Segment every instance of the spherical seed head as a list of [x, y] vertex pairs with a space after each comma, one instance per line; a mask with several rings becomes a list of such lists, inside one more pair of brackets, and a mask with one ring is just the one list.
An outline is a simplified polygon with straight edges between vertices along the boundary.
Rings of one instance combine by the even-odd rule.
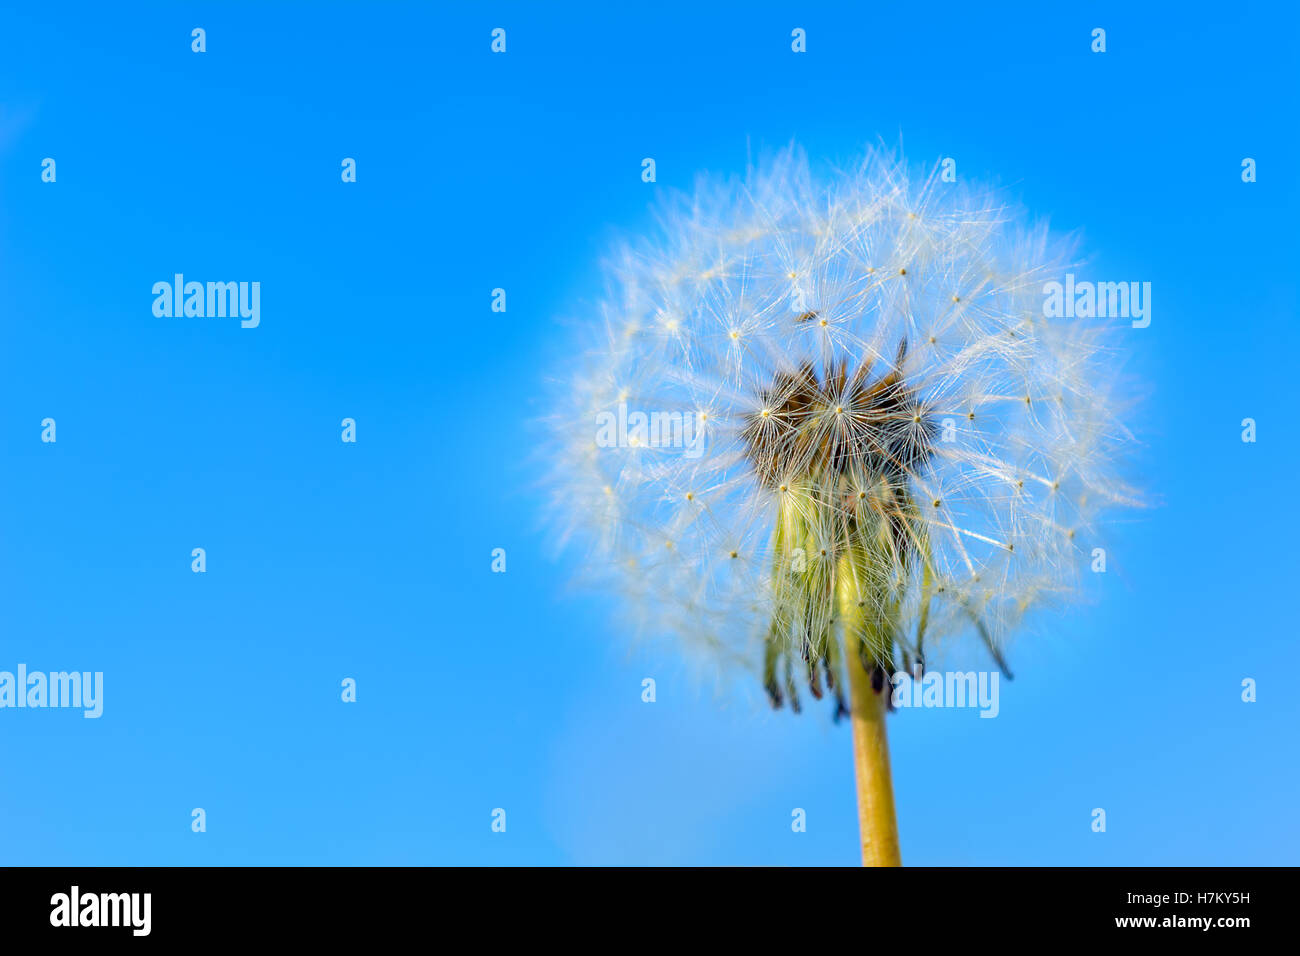
[[[661, 233], [614, 257], [603, 320], [554, 422], [563, 449], [555, 460], [557, 500], [593, 552], [585, 566], [609, 571], [649, 629], [694, 640], [711, 655], [759, 666], [770, 641], [821, 651], [835, 613], [824, 594], [848, 580], [848, 604], [895, 616], [898, 632], [913, 642], [924, 617], [927, 660], [943, 635], [983, 631], [999, 642], [1030, 608], [1069, 596], [1095, 539], [1098, 511], [1136, 499], [1114, 476], [1126, 432], [1117, 420], [1105, 322], [1044, 318], [1042, 285], [1066, 272], [1065, 249], [1042, 228], [1027, 228], [989, 192], [952, 183], [939, 191], [888, 155], [873, 152], [853, 171], [816, 178], [799, 152], [789, 150], [760, 165], [744, 182], [701, 181], [696, 193], [666, 202]], [[690, 420], [675, 442], [648, 426], [629, 440], [591, 444], [597, 415], [620, 411]]]

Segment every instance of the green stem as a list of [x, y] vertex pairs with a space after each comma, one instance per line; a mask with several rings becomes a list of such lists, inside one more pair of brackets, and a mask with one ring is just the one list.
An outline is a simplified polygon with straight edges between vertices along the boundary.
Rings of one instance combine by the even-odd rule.
[[864, 657], [875, 661], [873, 646], [880, 643], [882, 632], [888, 630], [887, 622], [871, 619], [872, 602], [861, 603], [864, 597], [856, 584], [851, 559], [845, 558], [841, 563], [839, 602], [845, 645], [845, 662], [849, 675], [855, 773], [863, 866], [901, 866], [901, 861], [885, 720], [886, 712], [884, 694], [891, 692], [888, 680], [878, 693], [872, 686], [872, 677], [863, 664]]

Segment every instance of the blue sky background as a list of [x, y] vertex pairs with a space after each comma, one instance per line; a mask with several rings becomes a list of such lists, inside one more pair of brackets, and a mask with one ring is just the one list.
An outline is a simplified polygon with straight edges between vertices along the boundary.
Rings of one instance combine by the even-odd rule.
[[[961, 177], [995, 182], [1062, 230], [1081, 230], [1093, 277], [1152, 282], [1153, 324], [1131, 334], [1132, 370], [1150, 386], [1140, 419], [1142, 481], [1163, 503], [1117, 530], [1097, 601], [1010, 650], [1017, 675], [993, 721], [969, 711], [909, 711], [890, 719], [904, 861], [913, 864], [1296, 864], [1300, 858], [1296, 620], [1296, 16], [1290, 5], [1234, 3], [1213, 12], [1121, 4], [652, 4], [245, 4], [7, 5], [0, 37], [0, 669], [104, 671], [106, 712], [0, 710], [0, 864], [855, 864], [857, 853], [849, 730], [817, 707], [796, 718], [754, 707], [751, 694], [698, 682], [669, 648], [634, 648], [610, 617], [614, 598], [568, 590], [574, 557], [554, 560], [539, 515], [536, 420], [572, 339], [563, 322], [588, 317], [600, 292], [598, 260], [615, 237], [646, 229], [655, 192], [744, 167], [748, 154], [798, 141], [815, 159], [848, 159], [881, 136], [920, 162], [955, 156]], [[243, 331], [236, 320], [154, 318], [150, 286], [175, 274], [262, 281], [262, 326]], [[489, 53], [490, 29], [508, 29], [508, 54]], [[340, 183], [341, 158], [357, 158], [358, 183]], [[339, 702], [345, 676], [359, 681], [359, 703]], [[492, 288], [508, 289], [508, 313], [489, 311]], [[191, 573], [191, 548], [207, 548], [208, 573]], [[339, 441], [342, 418], [357, 419], [358, 444]], [[508, 549], [508, 573], [489, 572], [494, 547]], [[808, 53], [790, 53], [792, 28], [807, 29]], [[658, 702], [640, 702], [642, 677], [657, 678]], [[57, 445], [39, 441], [44, 417], [58, 420]], [[1242, 678], [1258, 680], [1258, 703], [1240, 702]], [[1239, 440], [1245, 416], [1258, 419], [1258, 443]], [[1107, 29], [1108, 53], [1089, 52], [1095, 26]], [[644, 156], [657, 159], [658, 184], [640, 181]], [[191, 833], [191, 808], [207, 810], [208, 832]], [[1258, 183], [1239, 180], [1245, 156], [1258, 160]], [[206, 28], [208, 53], [190, 52], [194, 26]], [[1107, 809], [1107, 833], [1090, 831], [1092, 808]], [[507, 833], [490, 832], [494, 807], [508, 810]], [[57, 183], [40, 182], [44, 157], [57, 159]], [[791, 832], [792, 808], [807, 811], [808, 832]]]

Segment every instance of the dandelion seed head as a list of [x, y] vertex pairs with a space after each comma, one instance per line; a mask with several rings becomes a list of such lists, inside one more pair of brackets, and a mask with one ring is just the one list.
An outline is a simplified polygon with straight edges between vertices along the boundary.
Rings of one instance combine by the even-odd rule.
[[[1113, 328], [1106, 320], [1044, 318], [1042, 285], [1065, 272], [1070, 249], [1043, 227], [1028, 226], [989, 191], [912, 175], [904, 161], [872, 151], [855, 168], [817, 178], [799, 151], [790, 148], [737, 180], [702, 179], [694, 192], [665, 202], [658, 234], [621, 251], [609, 266], [609, 292], [563, 406], [573, 411], [554, 417], [556, 499], [566, 516], [565, 533], [587, 543], [590, 566], [619, 588], [643, 620], [702, 649], [713, 659], [764, 665], [772, 694], [772, 647], [836, 667], [834, 603], [824, 596], [839, 587], [851, 604], [893, 621], [895, 634], [871, 652], [884, 661], [926, 654], [945, 640], [979, 631], [996, 647], [1039, 605], [1068, 603], [1078, 592], [1085, 548], [1105, 509], [1133, 504], [1138, 496], [1117, 478], [1129, 432], [1122, 426], [1112, 372]], [[677, 441], [640, 427], [592, 449], [593, 417], [620, 409], [678, 417]]]

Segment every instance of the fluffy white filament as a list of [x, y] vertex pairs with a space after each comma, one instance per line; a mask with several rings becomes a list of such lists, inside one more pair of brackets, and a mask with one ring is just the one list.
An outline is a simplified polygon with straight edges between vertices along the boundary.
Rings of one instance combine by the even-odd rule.
[[[850, 375], [868, 363], [872, 380], [896, 371], [924, 410], [924, 419], [893, 424], [926, 453], [905, 474], [910, 539], [925, 542], [928, 558], [893, 568], [894, 609], [905, 647], [925, 617], [926, 641], [983, 627], [996, 645], [1036, 603], [1069, 599], [1091, 557], [1099, 508], [1133, 501], [1111, 466], [1128, 435], [1115, 418], [1106, 320], [1045, 318], [1043, 285], [1062, 278], [1070, 253], [1042, 227], [1026, 227], [988, 192], [929, 177], [911, 178], [905, 164], [886, 153], [871, 152], [857, 168], [816, 179], [801, 154], [791, 148], [737, 181], [701, 180], [694, 194], [665, 202], [658, 236], [622, 250], [610, 267], [610, 292], [555, 431], [560, 449], [556, 490], [573, 532], [589, 544], [589, 569], [613, 583], [649, 627], [701, 643], [723, 657], [758, 665], [785, 587], [787, 555], [773, 554], [782, 489], [759, 481], [745, 433], [782, 399], [773, 383], [810, 363], [820, 378], [842, 361]], [[846, 487], [813, 490], [798, 506], [825, 548], [807, 548], [801, 559], [834, 566]], [[831, 439], [856, 410], [833, 398], [811, 415]], [[873, 490], [865, 478], [845, 485], [864, 500]]]

